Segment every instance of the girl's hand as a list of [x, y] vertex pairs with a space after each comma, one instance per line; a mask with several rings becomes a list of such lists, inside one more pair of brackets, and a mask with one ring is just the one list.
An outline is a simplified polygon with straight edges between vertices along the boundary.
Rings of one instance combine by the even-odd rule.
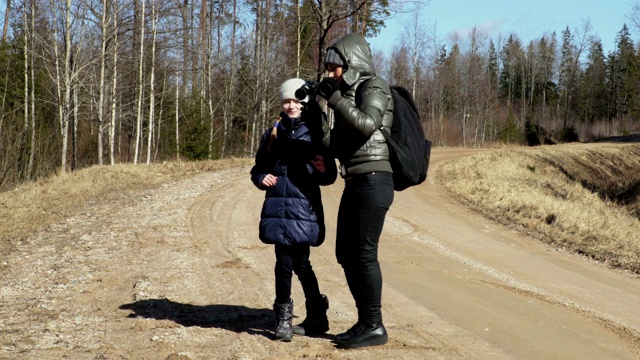
[[265, 187], [272, 187], [276, 185], [277, 181], [277, 177], [271, 174], [267, 174], [262, 180], [261, 184]]

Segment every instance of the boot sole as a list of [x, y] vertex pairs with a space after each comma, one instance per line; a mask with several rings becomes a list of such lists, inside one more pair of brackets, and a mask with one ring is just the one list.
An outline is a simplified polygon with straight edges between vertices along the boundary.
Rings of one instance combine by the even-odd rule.
[[357, 342], [344, 342], [338, 341], [336, 347], [343, 349], [353, 349], [362, 347], [377, 346], [383, 345], [388, 342], [388, 338], [387, 334], [383, 334], [385, 335]]

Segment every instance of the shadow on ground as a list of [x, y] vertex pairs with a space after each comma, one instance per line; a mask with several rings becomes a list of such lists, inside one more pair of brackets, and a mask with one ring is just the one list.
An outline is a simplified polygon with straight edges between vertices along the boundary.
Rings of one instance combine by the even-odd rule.
[[160, 299], [147, 299], [121, 305], [118, 309], [131, 310], [128, 318], [136, 318], [140, 317], [161, 320], [170, 320], [186, 327], [196, 326], [206, 328], [214, 327], [236, 332], [244, 332], [255, 335], [261, 335], [273, 339], [271, 329], [273, 325], [274, 313], [271, 309], [256, 309], [238, 305], [194, 305], [174, 302], [165, 298]]

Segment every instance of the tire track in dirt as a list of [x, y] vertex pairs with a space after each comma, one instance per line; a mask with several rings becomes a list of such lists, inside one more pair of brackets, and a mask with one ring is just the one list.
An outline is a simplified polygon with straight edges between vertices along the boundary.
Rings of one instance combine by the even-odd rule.
[[[415, 225], [410, 224], [411, 221], [390, 217], [389, 221], [405, 231], [405, 236], [410, 236], [414, 240], [426, 244], [433, 252], [457, 262], [464, 266], [486, 275], [495, 280], [485, 279], [475, 279], [489, 286], [507, 290], [536, 300], [545, 302], [551, 305], [567, 308], [586, 319], [594, 321], [610, 331], [627, 343], [636, 355], [640, 358], [640, 332], [624, 318], [618, 318], [589, 308], [561, 295], [550, 292], [513, 276], [500, 271], [461, 254], [429, 237], [424, 231], [417, 231]], [[427, 268], [422, 264], [413, 263], [414, 266], [425, 267], [426, 270], [436, 270], [432, 268]]]
[[[381, 249], [383, 261], [391, 271], [386, 271], [385, 282], [409, 296], [423, 306], [429, 306], [446, 320], [456, 323], [521, 359], [551, 358], [634, 359], [639, 357], [637, 330], [640, 317], [628, 316], [638, 312], [633, 303], [639, 299], [640, 289], [636, 280], [603, 268], [578, 257], [553, 251], [534, 240], [525, 238], [513, 231], [491, 222], [455, 203], [430, 179], [427, 184], [396, 195], [387, 223], [396, 225], [399, 233], [387, 232], [388, 239]], [[456, 158], [455, 152], [444, 152], [435, 158], [433, 171], [443, 159]]]

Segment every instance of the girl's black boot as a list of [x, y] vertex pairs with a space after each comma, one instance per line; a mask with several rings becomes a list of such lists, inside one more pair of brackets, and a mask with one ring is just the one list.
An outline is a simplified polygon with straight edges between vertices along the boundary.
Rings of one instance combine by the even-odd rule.
[[292, 329], [293, 305], [293, 300], [288, 303], [281, 303], [283, 304], [274, 303], [273, 307], [275, 314], [275, 328], [274, 330], [276, 339], [281, 340], [286, 342], [291, 341], [293, 336]]

